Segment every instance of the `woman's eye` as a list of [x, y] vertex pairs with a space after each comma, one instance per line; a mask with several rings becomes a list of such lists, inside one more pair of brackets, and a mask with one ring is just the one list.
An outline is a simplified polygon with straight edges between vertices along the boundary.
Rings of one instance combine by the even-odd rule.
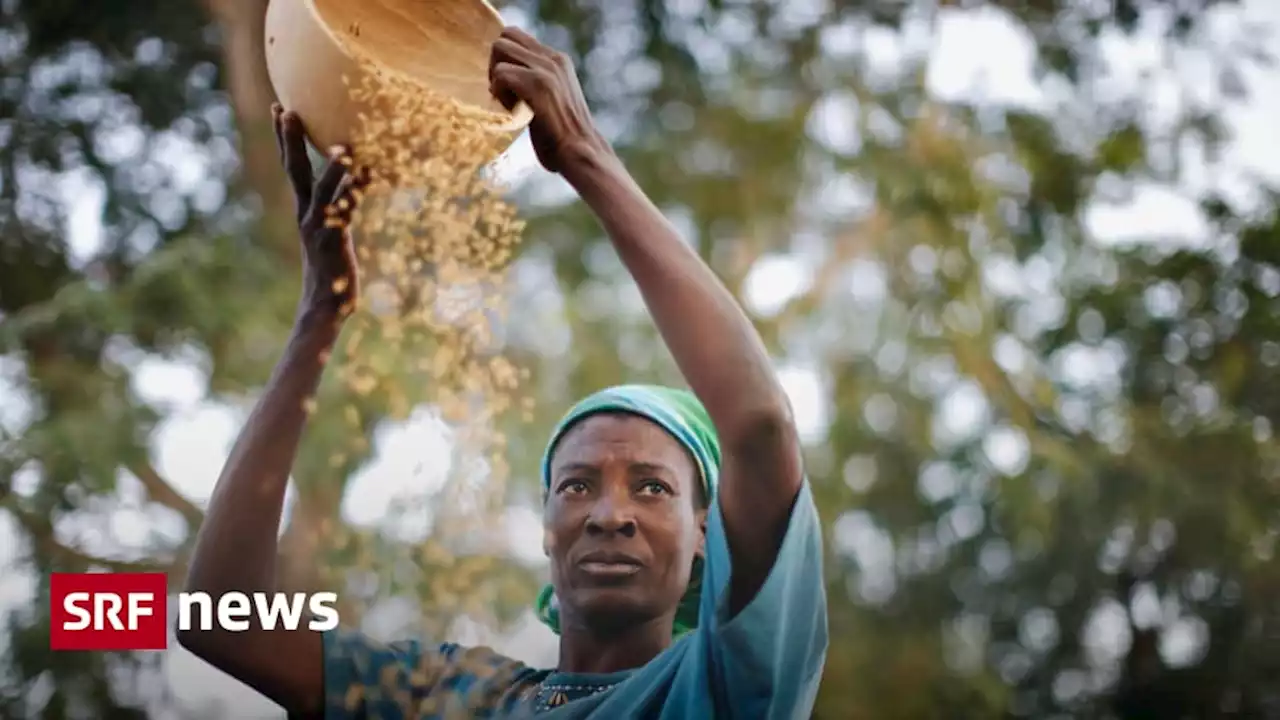
[[665, 484], [658, 481], [648, 481], [642, 485], [642, 489], [646, 494], [655, 495], [663, 494], [669, 492]]
[[579, 494], [587, 491], [587, 486], [585, 482], [574, 480], [570, 480], [563, 483], [560, 487], [560, 492], [562, 493]]

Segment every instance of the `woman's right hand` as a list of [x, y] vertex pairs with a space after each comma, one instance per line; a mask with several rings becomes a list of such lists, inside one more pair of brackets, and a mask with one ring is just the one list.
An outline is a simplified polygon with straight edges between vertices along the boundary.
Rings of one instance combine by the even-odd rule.
[[359, 279], [352, 237], [349, 226], [357, 200], [354, 193], [362, 184], [348, 169], [351, 162], [348, 148], [339, 147], [330, 149], [328, 163], [315, 180], [306, 148], [306, 134], [299, 116], [275, 103], [272, 108], [273, 121], [282, 164], [289, 178], [295, 197], [295, 211], [303, 248], [303, 294], [299, 311], [302, 316], [339, 322], [353, 312], [359, 293]]

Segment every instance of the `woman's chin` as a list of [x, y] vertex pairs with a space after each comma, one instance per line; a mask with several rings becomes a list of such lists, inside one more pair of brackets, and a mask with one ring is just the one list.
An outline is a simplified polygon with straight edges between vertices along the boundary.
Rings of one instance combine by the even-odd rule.
[[655, 611], [655, 599], [637, 596], [635, 586], [600, 586], [587, 588], [579, 588], [574, 591], [573, 605], [578, 609], [578, 613], [592, 624], [603, 623], [613, 625], [620, 622], [635, 623], [642, 623], [661, 615], [661, 611]]

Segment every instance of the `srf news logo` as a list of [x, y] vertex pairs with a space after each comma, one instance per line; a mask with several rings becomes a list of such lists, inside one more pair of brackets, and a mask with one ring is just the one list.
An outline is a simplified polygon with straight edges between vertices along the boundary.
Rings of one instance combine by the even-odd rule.
[[93, 650], [97, 651], [162, 650], [167, 648], [167, 577], [161, 573], [139, 574], [53, 574], [50, 581], [51, 615], [50, 648], [54, 650]]
[[[167, 576], [162, 573], [94, 573], [90, 574], [53, 574], [50, 581], [51, 615], [50, 650], [112, 651], [165, 650], [168, 643], [169, 612]], [[204, 593], [179, 593], [177, 630], [212, 630], [215, 624], [224, 631], [241, 632], [251, 629], [253, 616], [264, 629], [297, 630], [303, 622], [304, 610], [310, 610], [309, 630], [324, 631], [337, 627], [339, 618], [335, 607], [338, 598], [332, 593], [303, 594], [267, 593], [225, 593], [214, 600]]]

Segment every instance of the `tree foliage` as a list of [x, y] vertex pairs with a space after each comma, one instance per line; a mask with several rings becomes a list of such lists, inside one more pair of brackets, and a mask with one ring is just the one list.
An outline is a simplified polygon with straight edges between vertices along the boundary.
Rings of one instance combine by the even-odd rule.
[[[808, 469], [827, 529], [832, 645], [817, 718], [1068, 716], [1152, 718], [1280, 715], [1276, 543], [1280, 533], [1280, 456], [1276, 453], [1280, 207], [1267, 187], [1252, 206], [1211, 190], [1196, 196], [1209, 232], [1192, 248], [1156, 236], [1134, 245], [1100, 245], [1086, 220], [1091, 207], [1150, 185], [1187, 192], [1188, 154], [1212, 164], [1226, 135], [1220, 113], [1240, 99], [1241, 67], [1263, 61], [1255, 38], [1210, 32], [1236, 5], [1206, 0], [1168, 7], [1138, 3], [952, 3], [564, 2], [512, 2], [543, 38], [575, 54], [591, 104], [637, 178], [744, 299], [764, 265], [791, 262], [806, 279], [780, 306], [752, 308], [781, 365], [807, 367], [821, 379], [824, 419], [808, 446]], [[165, 410], [148, 403], [132, 383], [138, 356], [196, 357], [209, 376], [209, 398], [243, 402], [264, 381], [285, 337], [297, 290], [288, 209], [263, 139], [262, 0], [81, 3], [0, 1], [0, 340], [14, 415], [0, 414], [0, 505], [23, 537], [22, 560], [40, 579], [60, 569], [180, 568], [203, 511], [155, 470], [148, 447]], [[509, 340], [535, 371], [539, 416], [512, 440], [513, 464], [530, 482], [543, 431], [571, 398], [620, 379], [674, 378], [673, 370], [594, 222], [578, 205], [549, 200], [543, 184], [521, 197], [531, 223], [520, 267], [542, 283]], [[925, 58], [903, 50], [887, 70], [872, 50], [964, 11], [1007, 19], [1033, 40], [1044, 99], [1035, 106], [941, 99], [927, 91]], [[140, 703], [111, 665], [127, 659], [47, 651], [47, 587], [40, 581], [32, 608], [11, 612], [0, 701], [4, 717], [120, 717]], [[284, 536], [286, 581], [297, 587], [322, 583], [314, 562], [342, 569], [368, 553], [387, 558], [393, 539], [367, 531], [341, 546], [316, 530], [338, 521], [346, 479], [370, 459], [366, 452], [331, 468], [325, 448], [347, 429], [323, 416], [310, 433], [295, 480], [299, 496]], [[1137, 33], [1160, 35], [1164, 49], [1206, 48], [1219, 84], [1151, 117], [1149, 84], [1108, 85], [1107, 43]], [[183, 540], [109, 557], [58, 529], [112, 496], [122, 481], [137, 485], [184, 526]], [[101, 193], [100, 242], [90, 255], [69, 244], [66, 193]], [[503, 562], [472, 570], [497, 597], [520, 599], [533, 581], [527, 569]], [[424, 559], [423, 583], [459, 572]], [[430, 626], [445, 628], [455, 615], [436, 608]], [[197, 170], [173, 162], [177, 154], [200, 159]], [[512, 599], [497, 614], [511, 620], [520, 604]], [[328, 385], [323, 403], [346, 402]]]

